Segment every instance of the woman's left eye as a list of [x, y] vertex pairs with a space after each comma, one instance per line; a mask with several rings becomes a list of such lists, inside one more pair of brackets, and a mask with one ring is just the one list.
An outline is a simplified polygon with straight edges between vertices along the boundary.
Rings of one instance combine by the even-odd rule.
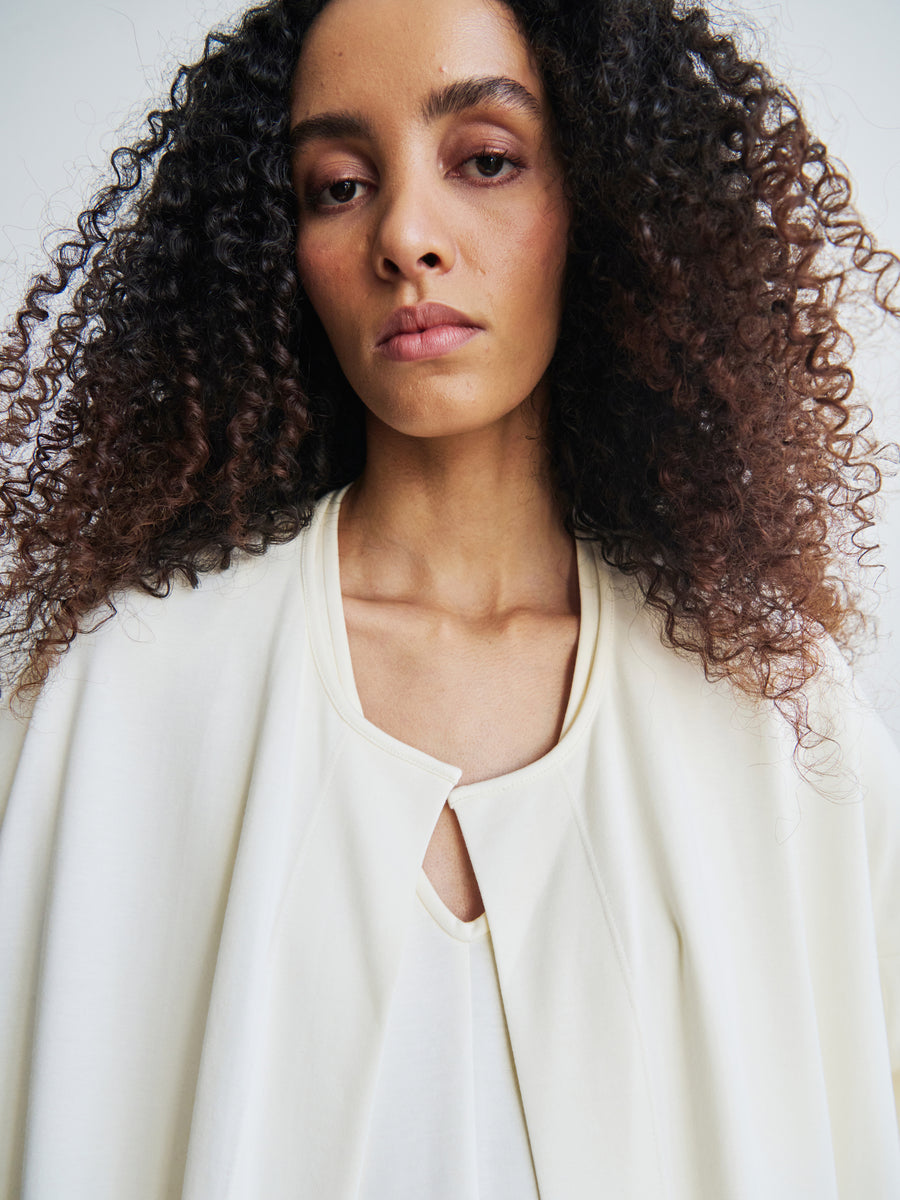
[[467, 178], [490, 180], [506, 178], [517, 173], [523, 167], [521, 163], [499, 152], [485, 152], [471, 157], [463, 162], [458, 171]]

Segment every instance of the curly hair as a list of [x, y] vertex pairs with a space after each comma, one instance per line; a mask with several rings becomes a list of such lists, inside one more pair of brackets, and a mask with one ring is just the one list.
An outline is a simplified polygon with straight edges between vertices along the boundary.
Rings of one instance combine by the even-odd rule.
[[[851, 341], [839, 318], [845, 298], [861, 292], [894, 316], [898, 258], [877, 248], [852, 206], [848, 181], [808, 130], [794, 97], [712, 25], [704, 9], [663, 0], [505, 0], [531, 45], [549, 100], [573, 219], [561, 334], [553, 362], [547, 440], [561, 512], [572, 534], [597, 541], [608, 564], [636, 578], [672, 646], [698, 655], [706, 672], [783, 708], [801, 741], [809, 734], [802, 691], [819, 666], [825, 635], [848, 647], [859, 608], [845, 568], [870, 552], [865, 537], [881, 476], [866, 407], [852, 402]], [[178, 71], [166, 106], [149, 114], [146, 137], [112, 155], [113, 175], [32, 285], [0, 355], [0, 388], [7, 398], [2, 425], [3, 664], [18, 694], [34, 692], [75, 635], [112, 615], [116, 595], [131, 587], [164, 595], [179, 574], [196, 586], [200, 572], [225, 568], [235, 551], [258, 553], [299, 533], [320, 495], [358, 476], [365, 463], [364, 416], [299, 285], [294, 259], [296, 204], [289, 176], [288, 93], [304, 36], [326, 0], [273, 0], [247, 12], [233, 31], [210, 33], [199, 61]]]

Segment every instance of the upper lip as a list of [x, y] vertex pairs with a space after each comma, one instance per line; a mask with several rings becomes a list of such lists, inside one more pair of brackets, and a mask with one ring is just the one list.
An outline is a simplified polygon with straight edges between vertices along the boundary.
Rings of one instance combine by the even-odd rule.
[[451, 325], [477, 327], [477, 323], [464, 314], [446, 305], [434, 302], [424, 302], [415, 305], [398, 308], [389, 317], [378, 333], [376, 344], [380, 345], [398, 334], [419, 332], [439, 325]]

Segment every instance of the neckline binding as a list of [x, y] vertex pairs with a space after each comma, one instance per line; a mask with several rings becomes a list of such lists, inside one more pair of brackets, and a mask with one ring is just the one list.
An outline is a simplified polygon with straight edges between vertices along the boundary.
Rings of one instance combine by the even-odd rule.
[[593, 544], [576, 538], [579, 592], [581, 608], [575, 666], [566, 711], [559, 740], [545, 755], [510, 773], [459, 786], [461, 769], [399, 740], [369, 721], [364, 715], [355, 682], [344, 615], [340, 576], [338, 525], [341, 504], [350, 484], [321, 498], [309, 528], [303, 570], [305, 599], [314, 656], [329, 697], [344, 721], [381, 748], [449, 781], [451, 785], [450, 807], [460, 800], [495, 792], [523, 783], [563, 760], [589, 724], [598, 702], [607, 671], [602, 669], [609, 652], [614, 594], [599, 566]]
[[423, 906], [443, 932], [457, 940], [467, 942], [473, 941], [489, 932], [486, 910], [470, 921], [465, 921], [452, 912], [439, 895], [425, 872], [424, 867], [420, 867], [417, 882], [417, 895]]

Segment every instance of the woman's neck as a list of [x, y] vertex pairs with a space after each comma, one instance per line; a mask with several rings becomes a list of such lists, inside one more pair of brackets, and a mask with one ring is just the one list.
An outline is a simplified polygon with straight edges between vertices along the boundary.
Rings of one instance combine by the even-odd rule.
[[448, 438], [407, 438], [372, 420], [369, 430], [366, 470], [346, 495], [339, 530], [344, 594], [373, 598], [409, 599], [468, 616], [487, 616], [523, 606], [570, 610], [575, 547], [565, 530], [550, 482], [543, 439], [521, 412], [495, 427]]

